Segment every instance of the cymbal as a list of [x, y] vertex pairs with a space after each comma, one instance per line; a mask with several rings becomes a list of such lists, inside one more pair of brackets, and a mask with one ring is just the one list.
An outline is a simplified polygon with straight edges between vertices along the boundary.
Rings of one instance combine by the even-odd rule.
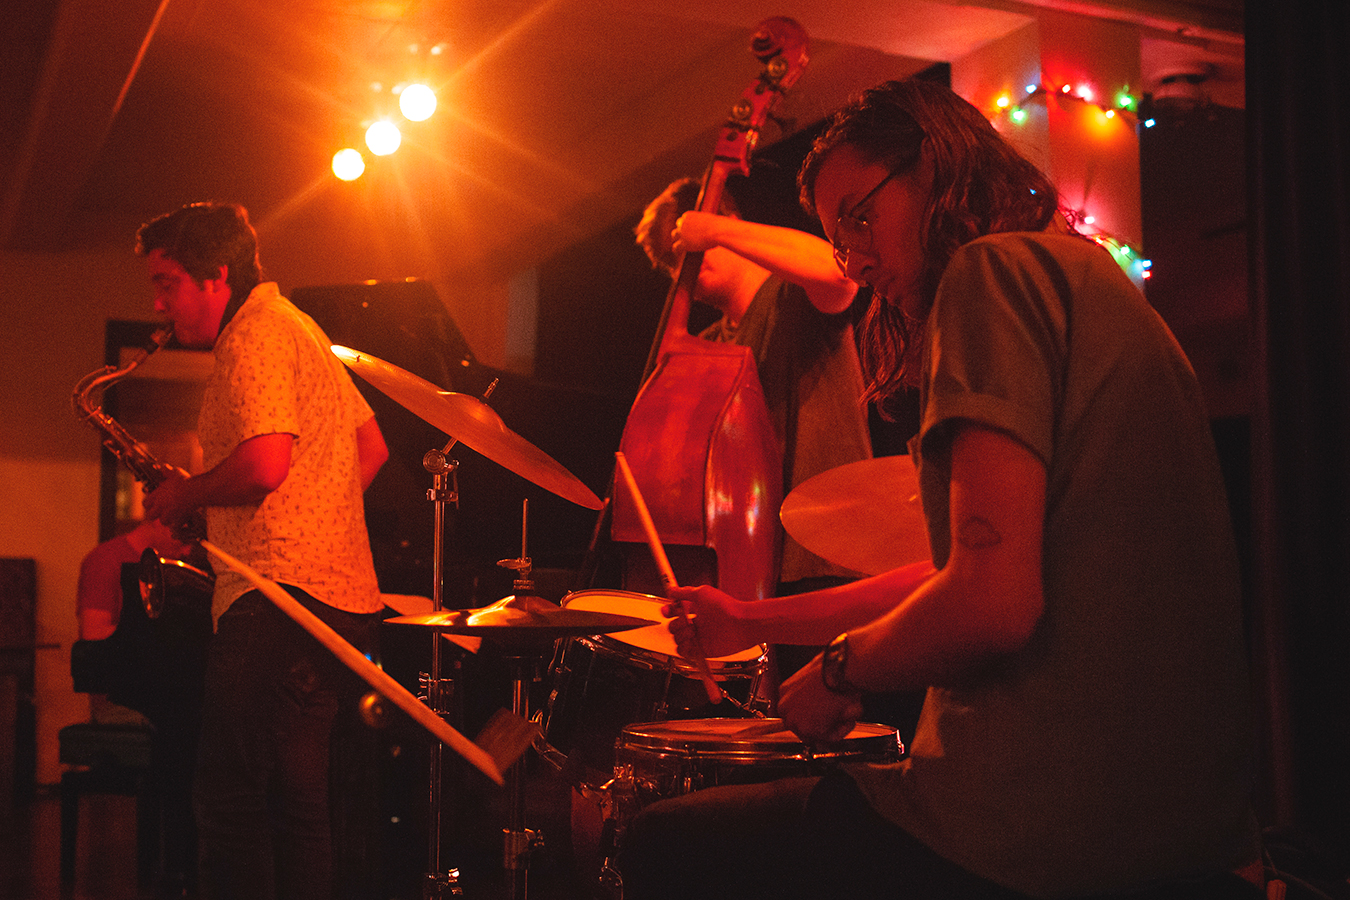
[[557, 495], [586, 508], [598, 510], [602, 505], [598, 497], [569, 471], [535, 446], [507, 428], [496, 412], [482, 400], [467, 394], [445, 391], [413, 374], [362, 352], [333, 344], [331, 349], [347, 366], [383, 393], [428, 423], [496, 463]]
[[414, 625], [454, 634], [470, 635], [507, 644], [546, 644], [563, 637], [592, 635], [627, 630], [656, 624], [652, 620], [624, 615], [563, 607], [544, 599], [530, 595], [512, 595], [482, 609], [450, 610], [388, 618], [386, 623]]
[[819, 474], [798, 485], [783, 502], [779, 517], [786, 531], [807, 550], [827, 560], [866, 575], [878, 574], [901, 566], [931, 558], [915, 467], [909, 455], [897, 455], [857, 461]]

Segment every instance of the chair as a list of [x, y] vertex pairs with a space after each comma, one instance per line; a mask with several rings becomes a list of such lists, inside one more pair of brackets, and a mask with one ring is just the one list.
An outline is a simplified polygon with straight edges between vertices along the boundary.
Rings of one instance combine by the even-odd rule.
[[72, 883], [75, 874], [81, 798], [92, 793], [136, 797], [137, 871], [141, 884], [148, 884], [153, 878], [159, 858], [159, 829], [160, 805], [151, 771], [154, 728], [147, 724], [108, 724], [90, 721], [64, 726], [59, 733], [59, 760], [71, 767], [62, 775], [60, 784], [61, 814], [60, 872], [63, 882]]

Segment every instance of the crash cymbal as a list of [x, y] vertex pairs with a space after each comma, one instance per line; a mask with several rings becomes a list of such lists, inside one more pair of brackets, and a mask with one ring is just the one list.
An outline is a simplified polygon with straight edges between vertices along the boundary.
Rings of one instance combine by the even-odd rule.
[[428, 423], [496, 463], [557, 495], [586, 508], [597, 510], [603, 506], [597, 496], [565, 468], [535, 446], [507, 428], [496, 412], [482, 400], [467, 394], [444, 391], [420, 377], [362, 352], [332, 344], [332, 350], [348, 367], [389, 397]]
[[909, 456], [900, 455], [858, 461], [819, 474], [798, 485], [783, 502], [779, 516], [786, 531], [806, 549], [826, 560], [869, 576], [931, 557], [915, 468]]
[[564, 637], [593, 635], [627, 630], [656, 624], [653, 620], [623, 615], [562, 607], [544, 599], [530, 595], [513, 595], [481, 609], [451, 610], [389, 618], [386, 623], [419, 626], [454, 634], [477, 636], [492, 641], [513, 645], [547, 644]]

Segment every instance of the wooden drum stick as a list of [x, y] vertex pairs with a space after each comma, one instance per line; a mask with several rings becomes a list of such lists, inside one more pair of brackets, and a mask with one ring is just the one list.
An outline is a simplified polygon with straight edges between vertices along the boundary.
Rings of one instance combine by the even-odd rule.
[[[617, 450], [615, 455], [618, 466], [632, 498], [651, 550], [667, 590], [678, 586], [674, 573], [652, 518], [624, 454]], [[693, 646], [692, 660], [697, 668], [710, 702], [715, 704], [722, 701], [724, 693], [714, 680], [700, 645], [697, 633], [680, 604], [675, 603], [678, 615], [690, 628]]]

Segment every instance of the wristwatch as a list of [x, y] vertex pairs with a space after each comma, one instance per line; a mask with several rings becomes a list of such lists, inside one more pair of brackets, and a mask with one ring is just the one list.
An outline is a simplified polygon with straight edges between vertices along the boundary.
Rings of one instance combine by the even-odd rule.
[[848, 681], [846, 675], [846, 668], [848, 657], [848, 636], [846, 632], [837, 636], [825, 649], [822, 654], [822, 679], [826, 688], [832, 692], [840, 694], [860, 694], [862, 691]]

